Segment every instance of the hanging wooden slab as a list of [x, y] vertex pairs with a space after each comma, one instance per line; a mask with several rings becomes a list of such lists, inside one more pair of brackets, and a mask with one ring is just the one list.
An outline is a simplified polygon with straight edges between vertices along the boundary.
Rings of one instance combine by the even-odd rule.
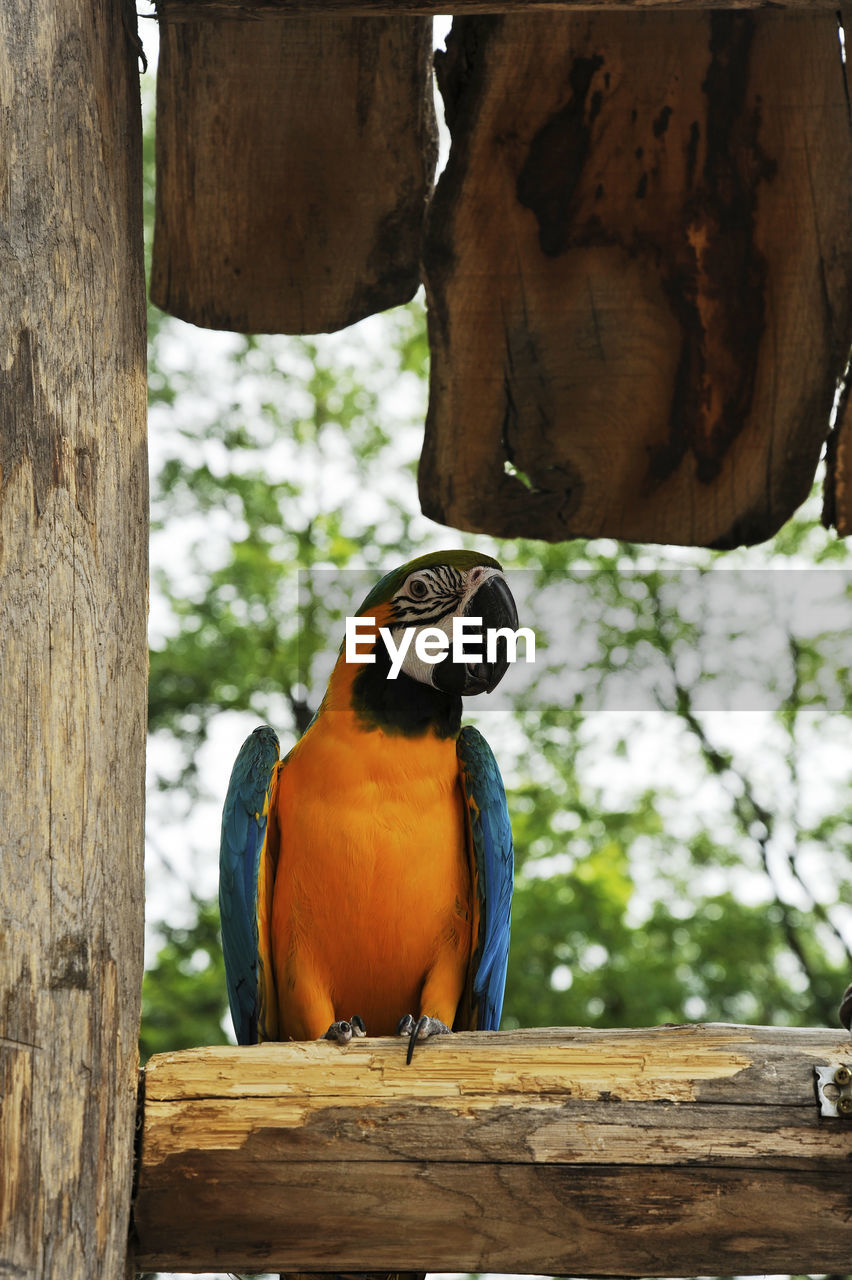
[[329, 332], [411, 298], [417, 287], [423, 218], [433, 179], [436, 152], [431, 83], [431, 19], [376, 18], [369, 21], [321, 17], [292, 17], [280, 22], [216, 20], [162, 24], [157, 90], [157, 195], [151, 297], [162, 309], [199, 325], [250, 332]]
[[852, 147], [835, 20], [830, 14], [720, 13], [564, 14], [457, 19], [438, 73], [452, 135], [452, 153], [431, 207], [425, 251], [432, 357], [431, 397], [420, 481], [424, 512], [445, 523], [500, 535], [552, 539], [603, 535], [632, 540], [727, 546], [767, 539], [808, 494], [850, 339]]

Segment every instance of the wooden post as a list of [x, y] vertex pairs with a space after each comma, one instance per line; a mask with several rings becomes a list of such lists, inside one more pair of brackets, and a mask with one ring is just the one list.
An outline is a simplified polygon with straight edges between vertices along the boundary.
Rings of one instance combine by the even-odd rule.
[[0, 6], [0, 715], [0, 1274], [87, 1280], [125, 1275], [132, 1166], [142, 954], [144, 752], [146, 676], [147, 473], [145, 437], [145, 316], [141, 212], [141, 127], [133, 5], [111, 0], [5, 0]]
[[852, 1119], [821, 1117], [815, 1094], [815, 1066], [852, 1066], [852, 1044], [847, 1033], [754, 1027], [698, 1026], [609, 1032], [574, 1029], [459, 1034], [420, 1045], [409, 1068], [400, 1040], [357, 1040], [344, 1049], [326, 1042], [194, 1050], [155, 1057], [148, 1063], [138, 1190], [134, 1213], [140, 1266], [175, 1270], [294, 1271], [458, 1270], [587, 1275], [669, 1275], [844, 1271], [852, 1254]]

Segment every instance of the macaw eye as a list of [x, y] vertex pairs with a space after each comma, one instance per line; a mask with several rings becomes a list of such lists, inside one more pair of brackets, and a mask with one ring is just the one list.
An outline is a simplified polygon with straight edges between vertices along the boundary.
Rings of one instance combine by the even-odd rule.
[[423, 579], [416, 578], [411, 581], [408, 589], [410, 596], [416, 599], [424, 599], [428, 593], [428, 587], [426, 583]]

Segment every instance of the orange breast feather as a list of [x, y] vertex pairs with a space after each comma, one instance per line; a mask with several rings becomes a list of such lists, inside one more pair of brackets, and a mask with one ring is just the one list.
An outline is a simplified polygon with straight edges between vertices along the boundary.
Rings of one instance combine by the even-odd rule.
[[[467, 972], [471, 947], [471, 881], [455, 742], [429, 734], [411, 738], [374, 729], [366, 731], [349, 708], [350, 669], [338, 663], [320, 714], [280, 768], [272, 806], [269, 841], [279, 849], [270, 898], [269, 935], [260, 942], [274, 970], [278, 1013], [277, 1038], [311, 1039], [322, 1035], [333, 1021], [361, 1014], [369, 1034], [393, 1034], [403, 1014], [428, 1014], [452, 1026]], [[266, 925], [261, 907], [261, 933]]]

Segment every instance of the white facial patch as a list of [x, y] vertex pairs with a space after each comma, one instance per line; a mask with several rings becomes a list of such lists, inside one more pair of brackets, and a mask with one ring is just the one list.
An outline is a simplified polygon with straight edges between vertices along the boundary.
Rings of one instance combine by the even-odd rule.
[[464, 594], [458, 607], [457, 613], [462, 616], [466, 606], [471, 598], [486, 581], [495, 576], [504, 577], [503, 573], [497, 569], [484, 566], [477, 566], [466, 574]]
[[[450, 651], [452, 640], [453, 615], [448, 615], [437, 623], [414, 628], [395, 628], [395, 639], [400, 641], [403, 637], [399, 634], [407, 629], [413, 638], [401, 660], [401, 670], [411, 678], [427, 685], [433, 685], [432, 675], [436, 665], [435, 659]], [[424, 659], [424, 654], [434, 655], [432, 663]]]
[[[476, 648], [474, 637], [475, 627], [471, 627], [467, 635], [458, 634], [461, 620], [465, 631], [468, 620], [464, 619], [464, 610], [475, 592], [489, 579], [495, 576], [503, 576], [500, 570], [485, 566], [477, 566], [465, 573], [463, 593], [451, 611], [438, 621], [418, 626], [409, 619], [407, 623], [393, 628], [390, 634], [382, 629], [391, 658], [390, 678], [396, 678], [400, 671], [419, 682], [434, 687], [434, 670], [443, 656], [461, 643], [469, 649]], [[485, 654], [462, 652], [462, 660], [485, 661]], [[406, 582], [406, 589], [410, 591], [410, 584]]]

